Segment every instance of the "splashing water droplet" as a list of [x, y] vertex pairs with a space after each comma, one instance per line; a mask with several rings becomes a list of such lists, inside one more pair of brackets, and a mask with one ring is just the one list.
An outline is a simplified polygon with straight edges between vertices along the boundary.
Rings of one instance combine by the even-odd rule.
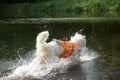
[[[57, 70], [61, 73], [64, 73], [66, 71], [67, 67], [71, 65], [70, 63], [72, 62], [72, 59], [68, 58], [69, 59], [60, 59], [56, 57], [55, 58], [50, 60], [51, 61], [45, 61], [47, 62], [43, 64], [39, 64], [37, 60], [37, 59], [32, 57], [32, 59], [31, 57], [28, 61], [27, 60], [25, 64], [23, 61], [23, 64], [16, 67], [16, 70], [15, 68], [11, 74], [10, 72], [8, 76], [4, 76], [1, 78], [0, 79], [3, 80], [22, 80], [26, 77], [32, 76], [36, 78], [40, 79], [47, 75], [47, 74], [51, 73], [51, 76], [55, 75], [56, 73], [55, 71], [52, 75], [51, 71], [55, 70], [59, 69]], [[95, 59], [97, 56], [96, 52], [93, 51], [88, 49], [86, 46], [80, 53], [80, 58], [79, 56], [81, 62], [85, 61], [89, 61]]]

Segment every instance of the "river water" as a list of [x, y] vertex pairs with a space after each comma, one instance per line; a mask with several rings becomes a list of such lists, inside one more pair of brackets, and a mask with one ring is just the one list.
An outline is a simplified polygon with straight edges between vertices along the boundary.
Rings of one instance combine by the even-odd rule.
[[[86, 54], [90, 54], [82, 57], [84, 60], [74, 65], [65, 67], [66, 64], [67, 66], [67, 61], [64, 66], [62, 61], [58, 64], [59, 63], [55, 64], [54, 63], [46, 65], [49, 66], [54, 65], [54, 69], [53, 66], [48, 70], [48, 69], [40, 71], [42, 70], [35, 69], [39, 71], [39, 76], [36, 72], [32, 72], [28, 74], [33, 74], [31, 75], [23, 77], [25, 78], [20, 78], [20, 79], [21, 80], [120, 80], [120, 48], [120, 19], [118, 18], [33, 18], [31, 19], [8, 19], [0, 20], [0, 79], [3, 79], [3, 77], [6, 77], [13, 73], [15, 69], [19, 68], [21, 65], [30, 63], [31, 60], [34, 59], [35, 55], [34, 56], [35, 52], [36, 46], [35, 48], [37, 34], [42, 31], [48, 30], [50, 34], [48, 41], [48, 42], [52, 40], [52, 38], [55, 38], [60, 39], [65, 37], [70, 38], [75, 32], [79, 32], [84, 35], [86, 36], [87, 43], [86, 47], [88, 48], [82, 53]], [[45, 76], [40, 77], [42, 73]], [[62, 67], [60, 66], [57, 65], [61, 65], [62, 63]], [[14, 79], [15, 80], [19, 80], [19, 79]]]

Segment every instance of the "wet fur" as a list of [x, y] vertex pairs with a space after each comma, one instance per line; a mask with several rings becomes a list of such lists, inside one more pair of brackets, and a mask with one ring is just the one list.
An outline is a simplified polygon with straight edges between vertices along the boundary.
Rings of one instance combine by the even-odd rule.
[[[39, 63], [41, 63], [50, 58], [54, 57], [58, 57], [64, 50], [63, 48], [54, 41], [52, 41], [47, 43], [46, 40], [47, 40], [49, 36], [49, 32], [47, 31], [42, 31], [44, 32], [39, 33], [36, 39], [36, 56]], [[85, 47], [86, 45], [86, 41], [85, 36], [83, 36], [80, 34], [76, 33], [73, 37], [72, 35], [70, 42], [79, 44], [81, 47], [81, 49]]]

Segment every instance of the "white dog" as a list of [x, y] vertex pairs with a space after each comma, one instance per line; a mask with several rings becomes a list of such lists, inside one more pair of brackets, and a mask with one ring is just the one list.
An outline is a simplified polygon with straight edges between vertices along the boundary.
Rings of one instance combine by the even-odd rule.
[[[46, 40], [47, 40], [49, 36], [49, 32], [48, 31], [44, 31], [40, 33], [39, 33], [36, 39], [36, 49], [37, 47], [36, 51], [36, 55], [37, 59], [39, 62], [40, 63], [41, 63], [45, 60], [46, 60], [51, 57], [52, 59], [52, 57], [56, 57], [56, 56], [60, 58], [67, 58], [73, 55], [79, 54], [81, 54], [77, 52], [81, 51], [86, 45], [86, 41], [85, 36], [81, 36], [83, 35], [77, 33], [73, 36], [72, 36], [70, 41], [65, 41], [57, 40], [55, 39], [50, 42], [47, 43]], [[66, 45], [67, 44], [69, 45]]]

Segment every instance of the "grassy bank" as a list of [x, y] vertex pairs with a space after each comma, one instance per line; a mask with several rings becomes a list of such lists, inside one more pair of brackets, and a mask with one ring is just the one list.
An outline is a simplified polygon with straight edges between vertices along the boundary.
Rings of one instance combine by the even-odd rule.
[[50, 1], [41, 2], [33, 3], [24, 3], [8, 4], [0, 4], [0, 17], [92, 17], [90, 16], [97, 17], [118, 17], [120, 14], [120, 1], [116, 0], [54, 0]]

